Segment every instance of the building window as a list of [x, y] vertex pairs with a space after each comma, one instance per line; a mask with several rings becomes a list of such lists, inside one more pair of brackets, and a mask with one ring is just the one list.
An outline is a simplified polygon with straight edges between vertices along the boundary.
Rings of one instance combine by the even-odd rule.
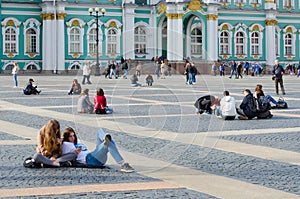
[[107, 54], [116, 54], [117, 52], [117, 31], [115, 29], [111, 29], [108, 31], [107, 38]]
[[135, 4], [140, 5], [147, 5], [147, 0], [135, 0]]
[[36, 65], [32, 64], [31, 64], [29, 65], [28, 65], [26, 70], [37, 70], [37, 69]]
[[191, 32], [191, 54], [194, 55], [202, 55], [202, 31], [198, 28], [194, 28]]
[[26, 31], [26, 53], [37, 53], [37, 35], [35, 30], [31, 28]]
[[291, 34], [289, 33], [285, 35], [285, 42], [284, 40], [285, 48], [285, 54], [286, 56], [293, 55], [293, 50], [292, 52], [293, 47], [292, 49], [293, 44], [292, 43], [292, 39], [293, 39]]
[[251, 0], [250, 3], [253, 4], [259, 4], [259, 0]]
[[16, 50], [17, 44], [17, 38], [16, 31], [12, 28], [8, 28], [5, 32], [5, 36], [4, 36], [5, 38], [4, 43], [5, 49], [5, 53], [15, 53], [18, 51]]
[[145, 28], [140, 26], [135, 28], [134, 36], [135, 44], [135, 53], [138, 54], [145, 54], [146, 52], [146, 37], [147, 37]]
[[237, 32], [236, 36], [236, 40], [235, 44], [236, 48], [236, 55], [242, 55], [246, 54], [244, 52], [244, 43], [245, 41], [243, 32]]
[[259, 46], [260, 48], [259, 43], [259, 34], [257, 32], [253, 32], [251, 35], [251, 54], [254, 55], [258, 55], [259, 53]]
[[220, 54], [223, 55], [228, 55], [229, 53], [229, 36], [228, 32], [224, 31], [220, 34]]
[[94, 28], [92, 29], [91, 29], [88, 35], [88, 45], [89, 53], [92, 54], [96, 54], [97, 43], [96, 42], [96, 29]]
[[70, 32], [70, 53], [80, 53], [80, 30], [77, 28], [73, 28]]
[[71, 66], [71, 70], [80, 70], [80, 66], [76, 64], [75, 64]]

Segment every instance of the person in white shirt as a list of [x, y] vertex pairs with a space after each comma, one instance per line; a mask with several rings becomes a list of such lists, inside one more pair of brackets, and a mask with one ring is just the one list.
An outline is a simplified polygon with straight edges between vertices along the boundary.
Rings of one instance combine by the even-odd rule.
[[133, 172], [134, 170], [128, 163], [124, 161], [123, 157], [120, 154], [118, 150], [114, 141], [112, 140], [111, 135], [106, 133], [102, 128], [97, 131], [96, 144], [96, 148], [93, 152], [88, 151], [87, 147], [78, 140], [75, 132], [70, 126], [64, 130], [63, 135], [62, 155], [73, 152], [79, 153], [76, 160], [76, 165], [79, 166], [96, 167], [100, 167], [104, 166], [107, 160], [107, 155], [109, 151], [113, 158], [118, 164], [122, 165], [121, 166], [121, 172]]
[[12, 70], [13, 77], [15, 85], [14, 84], [14, 88], [17, 88], [18, 86], [18, 76], [17, 76], [19, 69], [18, 65], [15, 61], [13, 64], [14, 66]]
[[220, 109], [217, 110], [217, 117], [219, 118], [223, 118], [225, 120], [234, 120], [236, 116], [236, 115], [235, 99], [234, 98], [230, 96], [229, 91], [224, 91], [223, 93], [224, 97], [221, 99], [220, 104]]
[[87, 84], [91, 84], [90, 79], [91, 70], [90, 63], [91, 62], [87, 61], [83, 68], [83, 77], [82, 84], [85, 84], [85, 80], [87, 79]]

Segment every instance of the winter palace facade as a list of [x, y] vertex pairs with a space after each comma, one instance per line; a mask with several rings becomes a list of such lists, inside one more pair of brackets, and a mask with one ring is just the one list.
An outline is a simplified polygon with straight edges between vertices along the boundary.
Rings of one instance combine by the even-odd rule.
[[[0, 70], [10, 70], [13, 62], [17, 62], [22, 70], [57, 71], [64, 71], [82, 68], [86, 60], [91, 60], [95, 65], [97, 54], [101, 66], [105, 66], [107, 61], [113, 59], [118, 60], [122, 57], [128, 59], [149, 60], [153, 57], [163, 56], [172, 61], [182, 61], [186, 56], [195, 61], [236, 60], [247, 60], [272, 65], [275, 59], [279, 59], [282, 63], [298, 63], [300, 53], [300, 0], [193, 0], [189, 1], [175, 0], [49, 0], [2, 0], [0, 6], [2, 31], [0, 36], [3, 42], [0, 46], [1, 56]], [[100, 15], [97, 26], [95, 17], [90, 15], [89, 8], [99, 8]], [[97, 28], [98, 26], [98, 43], [96, 40]], [[101, 13], [105, 8], [105, 13]]]

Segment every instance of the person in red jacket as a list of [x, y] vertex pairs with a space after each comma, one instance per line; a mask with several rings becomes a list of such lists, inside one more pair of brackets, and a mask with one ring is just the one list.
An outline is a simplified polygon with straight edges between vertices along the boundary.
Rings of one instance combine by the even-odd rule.
[[104, 92], [102, 88], [98, 88], [96, 91], [96, 96], [94, 98], [94, 112], [97, 114], [105, 114], [112, 113], [113, 111], [112, 109], [107, 106], [106, 97], [104, 96]]

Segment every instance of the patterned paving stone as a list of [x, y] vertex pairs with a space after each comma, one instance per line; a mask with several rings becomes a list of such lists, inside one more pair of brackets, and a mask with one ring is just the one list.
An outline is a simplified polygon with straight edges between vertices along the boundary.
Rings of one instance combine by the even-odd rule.
[[24, 140], [26, 139], [18, 136], [17, 136], [2, 132], [0, 132], [0, 140]]

